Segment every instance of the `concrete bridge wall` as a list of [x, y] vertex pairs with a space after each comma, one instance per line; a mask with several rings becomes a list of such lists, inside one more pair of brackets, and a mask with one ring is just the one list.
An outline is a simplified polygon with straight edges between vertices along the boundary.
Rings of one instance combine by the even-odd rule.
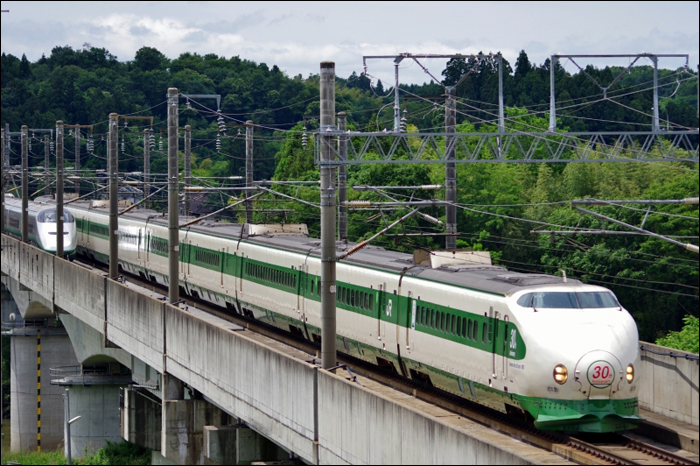
[[[700, 409], [699, 398], [699, 361], [684, 358], [691, 354], [642, 341], [642, 346], [650, 350], [642, 351], [641, 364], [636, 376], [639, 377], [639, 389], [638, 396], [640, 407], [665, 416], [674, 419], [698, 426]], [[668, 353], [673, 352], [674, 356], [664, 354], [658, 355], [650, 351], [661, 353]]]

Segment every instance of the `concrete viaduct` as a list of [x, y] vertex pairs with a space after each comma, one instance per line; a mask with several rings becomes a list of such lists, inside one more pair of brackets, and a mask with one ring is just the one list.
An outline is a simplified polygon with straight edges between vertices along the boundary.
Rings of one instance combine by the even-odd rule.
[[[21, 314], [8, 334], [12, 339], [12, 449], [54, 449], [63, 443], [63, 390], [70, 388], [71, 416], [84, 416], [72, 426], [71, 446], [76, 456], [122, 437], [154, 450], [154, 464], [226, 464], [255, 461], [278, 461], [293, 458], [312, 464], [476, 464], [522, 464], [563, 463], [563, 459], [404, 394], [382, 387], [354, 383], [342, 375], [321, 369], [306, 355], [199, 310], [169, 305], [164, 299], [132, 284], [109, 280], [102, 274], [50, 254], [2, 234], [3, 324], [14, 309]], [[644, 352], [638, 377], [644, 381], [639, 394], [641, 408], [698, 426], [698, 362]]]

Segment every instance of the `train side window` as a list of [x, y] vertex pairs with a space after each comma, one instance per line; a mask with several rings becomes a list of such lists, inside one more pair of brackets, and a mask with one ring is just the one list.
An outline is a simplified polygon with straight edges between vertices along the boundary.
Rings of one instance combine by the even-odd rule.
[[314, 294], [314, 281], [312, 278], [311, 283], [311, 294]]
[[374, 294], [372, 293], [370, 293], [369, 298], [369, 311], [373, 311], [374, 307], [373, 298], [374, 298]]
[[485, 321], [482, 325], [482, 343], [486, 343], [487, 341], [487, 324]]
[[455, 316], [451, 316], [451, 334], [455, 334], [456, 319]]
[[439, 326], [439, 330], [443, 332], [445, 331], [445, 315], [443, 312], [439, 312], [439, 319], [440, 323]]
[[435, 312], [432, 308], [428, 310], [429, 314], [429, 318], [428, 316], [429, 322], [429, 326], [430, 328], [434, 328], [435, 326]]
[[468, 321], [466, 317], [464, 317], [462, 323], [462, 338], [466, 338], [467, 332], [467, 325]]

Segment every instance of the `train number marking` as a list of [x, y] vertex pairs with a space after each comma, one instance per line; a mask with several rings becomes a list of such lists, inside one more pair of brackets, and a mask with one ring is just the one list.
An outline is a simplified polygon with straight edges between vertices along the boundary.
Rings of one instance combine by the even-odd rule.
[[615, 377], [615, 371], [612, 365], [605, 361], [600, 360], [592, 363], [587, 372], [588, 379], [592, 386], [596, 388], [604, 388], [609, 386], [613, 381]]
[[392, 313], [393, 301], [389, 300], [386, 307], [386, 315], [389, 317], [391, 317]]
[[517, 343], [516, 336], [517, 332], [516, 329], [512, 329], [511, 331], [510, 342], [510, 349], [515, 350], [517, 347]]

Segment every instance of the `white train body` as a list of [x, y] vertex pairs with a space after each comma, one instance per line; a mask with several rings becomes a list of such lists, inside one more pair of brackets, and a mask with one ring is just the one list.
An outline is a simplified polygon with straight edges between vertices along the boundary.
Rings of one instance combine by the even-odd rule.
[[[501, 267], [477, 265], [450, 266], [434, 269], [414, 265], [411, 256], [369, 246], [337, 264], [337, 350], [382, 366], [392, 367], [405, 375], [506, 412], [527, 413], [539, 428], [576, 431], [604, 432], [631, 428], [639, 421], [634, 374], [639, 359], [637, 326], [608, 289], [558, 277], [510, 272]], [[204, 222], [180, 231], [180, 291], [317, 341], [321, 338], [320, 267], [320, 242], [303, 234], [278, 233], [256, 234], [263, 227]], [[167, 220], [151, 211], [140, 210], [119, 218], [119, 260], [121, 269], [167, 286]], [[108, 260], [107, 211], [79, 203], [73, 209], [78, 228], [78, 252], [104, 262]]]
[[[57, 229], [55, 204], [48, 202], [42, 202], [28, 201], [28, 238], [31, 243], [48, 252], [55, 254], [57, 247]], [[5, 230], [21, 238], [21, 222], [22, 200], [11, 195], [5, 195]], [[64, 220], [63, 229], [64, 243], [63, 247], [65, 255], [72, 258], [76, 250], [76, 226], [70, 210], [64, 208]]]

